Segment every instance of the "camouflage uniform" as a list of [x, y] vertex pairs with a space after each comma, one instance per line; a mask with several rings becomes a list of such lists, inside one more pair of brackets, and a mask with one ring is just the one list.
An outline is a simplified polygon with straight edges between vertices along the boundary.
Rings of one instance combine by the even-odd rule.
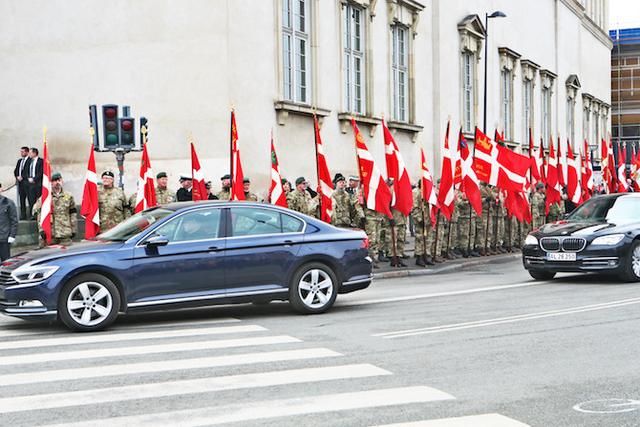
[[545, 194], [537, 191], [532, 195], [532, 225], [533, 229], [541, 227], [545, 222]]
[[114, 187], [110, 188], [101, 187], [98, 194], [100, 215], [100, 228], [103, 233], [125, 220], [129, 215], [128, 202], [123, 191], [119, 188]]
[[[73, 196], [63, 191], [56, 193], [52, 193], [52, 200], [53, 208], [51, 216], [51, 224], [52, 244], [69, 245], [77, 231], [77, 208]], [[33, 210], [40, 224], [40, 216], [42, 204], [42, 200], [40, 197], [34, 206]], [[40, 239], [40, 247], [46, 246], [46, 242]], [[39, 233], [43, 231], [40, 225], [39, 225]]]
[[384, 219], [383, 215], [374, 210], [364, 207], [365, 221], [365, 233], [367, 234], [369, 241], [369, 255], [374, 260], [378, 260], [378, 253], [381, 249], [381, 230]]
[[549, 209], [549, 213], [547, 217], [547, 222], [554, 222], [560, 220], [564, 214], [564, 204], [563, 202], [557, 203], [558, 202], [551, 204]]
[[476, 230], [476, 224], [477, 214], [466, 197], [460, 197], [460, 200], [456, 204], [456, 209], [458, 212], [458, 227], [456, 248], [463, 254], [467, 254], [469, 248], [472, 252], [474, 250], [474, 246]]
[[413, 207], [411, 213], [411, 217], [414, 223], [415, 229], [415, 253], [416, 257], [424, 256], [430, 258], [432, 257], [433, 234], [430, 219], [430, 207], [427, 202], [422, 201], [421, 189], [415, 188], [413, 191]]
[[355, 211], [356, 199], [351, 195], [344, 190], [346, 189], [337, 189], [333, 191], [331, 198], [332, 200], [333, 210], [331, 220], [332, 224], [339, 227], [352, 227], [357, 224]]
[[475, 246], [483, 253], [488, 246], [490, 246], [490, 240], [486, 230], [488, 230], [491, 235], [491, 217], [493, 212], [492, 203], [493, 196], [490, 187], [482, 182], [481, 189], [480, 187], [482, 200], [482, 215], [476, 222]]
[[310, 195], [307, 191], [300, 191], [296, 189], [290, 192], [287, 196], [288, 208], [310, 216], [314, 216], [318, 204], [316, 199], [312, 199]]
[[163, 205], [175, 202], [176, 200], [175, 193], [167, 188], [163, 189], [157, 186], [155, 189], [156, 196], [156, 200], [158, 205]]
[[254, 202], [258, 202], [258, 196], [254, 193], [250, 192], [246, 192], [244, 193], [245, 197], [245, 200], [248, 201]]
[[[391, 207], [392, 218], [395, 224], [393, 227], [396, 239], [396, 255], [402, 258], [405, 254], [406, 234], [406, 227], [407, 217], [399, 211]], [[384, 250], [386, 254], [393, 255], [393, 248], [391, 224], [389, 219], [385, 217], [384, 220], [383, 225], [385, 229], [385, 237]]]
[[133, 215], [135, 212], [135, 208], [137, 204], [136, 202], [137, 200], [137, 193], [133, 193], [128, 199], [127, 203], [127, 207], [129, 212], [129, 216]]
[[222, 200], [227, 201], [231, 199], [231, 192], [229, 188], [224, 188], [216, 194], [216, 197], [220, 200]]
[[444, 254], [448, 251], [449, 231], [449, 224], [447, 218], [443, 214], [439, 212], [438, 214], [435, 233], [436, 233], [434, 240], [434, 257], [438, 257]]

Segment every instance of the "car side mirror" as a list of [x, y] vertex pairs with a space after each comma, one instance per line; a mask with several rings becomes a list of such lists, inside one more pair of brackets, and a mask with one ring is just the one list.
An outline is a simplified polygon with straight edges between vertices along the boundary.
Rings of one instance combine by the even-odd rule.
[[164, 246], [168, 245], [169, 241], [169, 240], [166, 236], [162, 235], [156, 235], [151, 237], [145, 241], [145, 246], [148, 247], [157, 247]]

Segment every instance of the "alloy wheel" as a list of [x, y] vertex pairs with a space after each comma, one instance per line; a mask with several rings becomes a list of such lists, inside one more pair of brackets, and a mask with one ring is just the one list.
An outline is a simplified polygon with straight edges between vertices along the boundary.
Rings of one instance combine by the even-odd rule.
[[113, 301], [112, 295], [104, 285], [96, 282], [82, 282], [72, 289], [67, 299], [67, 310], [72, 319], [80, 325], [85, 326], [94, 326], [103, 322], [109, 315], [112, 309]]
[[633, 251], [631, 260], [632, 264], [632, 268], [634, 273], [636, 277], [640, 279], [640, 245], [636, 245], [636, 246]]
[[314, 309], [318, 309], [323, 307], [330, 301], [333, 294], [333, 283], [331, 277], [324, 271], [320, 269], [311, 269], [304, 274], [301, 278], [298, 285], [298, 293], [301, 300], [307, 307]]

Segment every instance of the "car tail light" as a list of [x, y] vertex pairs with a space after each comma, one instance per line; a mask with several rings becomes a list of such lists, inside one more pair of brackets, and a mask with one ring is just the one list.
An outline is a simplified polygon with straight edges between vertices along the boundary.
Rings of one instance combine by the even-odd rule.
[[362, 240], [361, 247], [363, 249], [368, 249], [369, 247], [369, 241], [368, 237], [366, 237]]

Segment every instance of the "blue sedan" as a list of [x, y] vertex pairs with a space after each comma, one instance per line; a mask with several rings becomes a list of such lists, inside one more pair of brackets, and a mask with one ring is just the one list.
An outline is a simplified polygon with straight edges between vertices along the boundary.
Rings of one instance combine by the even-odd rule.
[[310, 314], [326, 312], [334, 303], [337, 295], [369, 287], [372, 277], [372, 265], [368, 253], [368, 240], [363, 231], [337, 228], [302, 214], [271, 205], [239, 202], [184, 202], [149, 209], [133, 216], [114, 228], [98, 236], [97, 240], [64, 247], [51, 247], [21, 254], [4, 262], [0, 270], [0, 313], [21, 318], [59, 319], [72, 330], [89, 331], [104, 329], [114, 322], [118, 314], [142, 310], [171, 309], [233, 303], [263, 303], [273, 300], [288, 300], [297, 312]]

